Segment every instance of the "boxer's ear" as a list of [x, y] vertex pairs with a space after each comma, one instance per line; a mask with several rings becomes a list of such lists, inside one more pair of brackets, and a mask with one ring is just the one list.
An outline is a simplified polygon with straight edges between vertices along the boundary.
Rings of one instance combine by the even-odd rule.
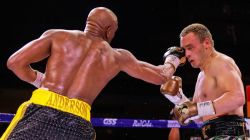
[[116, 23], [114, 23], [108, 27], [107, 30], [106, 34], [108, 42], [110, 43], [112, 39], [113, 39], [118, 28], [118, 27]]
[[205, 38], [203, 42], [203, 43], [205, 47], [205, 49], [209, 49], [207, 48], [211, 47], [211, 40], [210, 42], [209, 38]]
[[114, 37], [115, 35], [115, 30], [111, 27], [109, 27], [106, 34], [107, 38], [107, 42], [108, 40], [109, 44]]

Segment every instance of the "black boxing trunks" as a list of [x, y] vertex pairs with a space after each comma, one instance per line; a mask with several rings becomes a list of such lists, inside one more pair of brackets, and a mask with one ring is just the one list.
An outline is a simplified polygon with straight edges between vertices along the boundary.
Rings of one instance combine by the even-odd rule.
[[202, 134], [204, 139], [207, 140], [222, 140], [220, 139], [227, 140], [243, 140], [247, 139], [247, 137], [246, 123], [243, 117], [242, 117], [235, 115], [226, 115], [210, 120], [206, 121], [202, 126]]
[[2, 134], [1, 140], [6, 140], [4, 139], [13, 140], [74, 140], [91, 140], [95, 139], [95, 131], [90, 121], [90, 113], [91, 107], [86, 103], [77, 99], [70, 99], [66, 97], [47, 90], [41, 89], [36, 89], [32, 94], [32, 96], [29, 101], [25, 102], [19, 107], [15, 116], [8, 127], [3, 135]]

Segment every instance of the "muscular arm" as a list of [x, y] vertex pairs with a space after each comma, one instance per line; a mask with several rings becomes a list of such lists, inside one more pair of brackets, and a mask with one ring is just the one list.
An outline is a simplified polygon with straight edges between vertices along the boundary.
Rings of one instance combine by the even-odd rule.
[[215, 110], [216, 113], [219, 114], [226, 113], [236, 109], [244, 105], [245, 101], [245, 97], [243, 84], [241, 78], [241, 76], [238, 68], [236, 65], [229, 63], [224, 63], [217, 72], [218, 75], [216, 79], [217, 79], [218, 84], [220, 89], [224, 90], [224, 94], [218, 98], [213, 101]]
[[175, 71], [173, 67], [170, 65], [169, 64], [168, 73], [166, 76], [163, 72], [163, 69], [167, 67], [166, 65], [162, 65], [156, 66], [146, 62], [138, 60], [136, 58], [133, 54], [126, 50], [121, 49], [117, 49], [118, 54], [117, 56], [119, 65], [121, 69], [121, 70], [125, 72], [131, 76], [145, 81], [150, 83], [158, 85], [162, 84], [167, 80], [165, 79], [170, 78]]
[[245, 97], [243, 84], [241, 80], [241, 75], [239, 70], [237, 66], [231, 61], [224, 59], [220, 59], [222, 60], [215, 61], [210, 65], [210, 69], [206, 69], [205, 74], [204, 71], [199, 74], [196, 85], [195, 93], [193, 98], [193, 102], [186, 102], [180, 105], [177, 105], [174, 109], [174, 113], [179, 122], [183, 124], [194, 116], [202, 117], [203, 121], [214, 117], [219, 115], [226, 114], [232, 114], [236, 115], [243, 116], [243, 106], [245, 102]]
[[30, 64], [33, 63], [37, 62], [47, 57], [49, 57], [48, 56], [50, 52], [51, 41], [49, 35], [50, 37], [50, 33], [49, 32], [45, 32], [41, 37], [32, 41], [28, 43], [20, 49], [10, 56], [7, 62], [7, 67], [15, 73], [17, 77], [21, 78], [20, 79], [29, 83], [33, 82], [36, 78], [36, 71], [31, 68]]

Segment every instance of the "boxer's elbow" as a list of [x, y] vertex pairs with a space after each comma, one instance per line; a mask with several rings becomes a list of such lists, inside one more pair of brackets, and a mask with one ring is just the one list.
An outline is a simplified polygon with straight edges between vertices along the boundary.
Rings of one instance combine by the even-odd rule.
[[234, 101], [239, 107], [244, 105], [245, 103], [245, 98], [244, 93], [239, 93], [237, 97], [234, 98]]
[[12, 70], [16, 67], [16, 63], [14, 59], [10, 58], [7, 60], [7, 68], [11, 70]]
[[20, 68], [22, 64], [21, 59], [19, 62], [18, 59], [14, 57], [10, 57], [7, 61], [7, 68], [12, 71], [14, 71]]
[[245, 104], [245, 97], [241, 96], [239, 100], [239, 105], [242, 106]]

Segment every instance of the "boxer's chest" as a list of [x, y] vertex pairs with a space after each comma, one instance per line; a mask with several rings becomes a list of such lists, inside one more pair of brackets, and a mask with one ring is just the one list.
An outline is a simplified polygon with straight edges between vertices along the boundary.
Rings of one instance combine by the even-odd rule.
[[195, 94], [199, 100], [200, 101], [204, 101], [213, 99], [217, 97], [217, 89], [216, 80], [210, 76], [208, 75], [202, 74], [202, 76], [201, 74], [197, 80], [195, 91]]

